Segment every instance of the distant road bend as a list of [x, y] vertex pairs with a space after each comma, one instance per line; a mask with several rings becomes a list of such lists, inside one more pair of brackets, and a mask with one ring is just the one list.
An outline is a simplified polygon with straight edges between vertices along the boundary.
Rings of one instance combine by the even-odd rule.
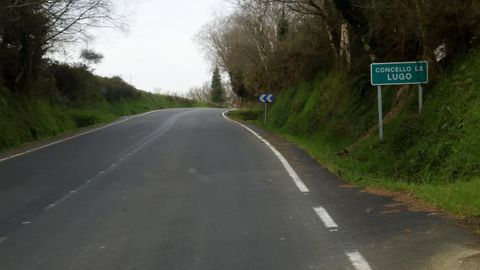
[[340, 180], [331, 175], [299, 149], [283, 141], [265, 141], [267, 134], [253, 128], [240, 125], [226, 118], [222, 109], [168, 109], [145, 114], [18, 156], [0, 161], [0, 270], [43, 269], [47, 270], [88, 269], [190, 269], [194, 270], [229, 269], [261, 270], [340, 269], [364, 270], [375, 269], [479, 269], [476, 259], [478, 254], [477, 239], [441, 218], [425, 212], [387, 211], [386, 205], [394, 203], [388, 198], [367, 194], [353, 188], [343, 188]]

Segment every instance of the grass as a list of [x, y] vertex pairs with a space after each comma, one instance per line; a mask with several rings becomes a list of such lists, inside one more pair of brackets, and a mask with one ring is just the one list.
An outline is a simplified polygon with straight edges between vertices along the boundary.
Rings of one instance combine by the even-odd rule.
[[[436, 207], [468, 220], [477, 219], [480, 215], [480, 82], [474, 79], [480, 77], [480, 53], [475, 53], [468, 58], [457, 62], [453, 70], [438, 77], [435, 83], [427, 87], [424, 113], [420, 116], [417, 111], [416, 88], [408, 89], [399, 99], [396, 88], [385, 88], [384, 93], [384, 106], [386, 112], [395, 109], [399, 112], [392, 115], [385, 123], [385, 142], [379, 142], [376, 129], [372, 129], [376, 123], [376, 96], [373, 88], [356, 88], [346, 75], [336, 72], [321, 74], [312, 82], [306, 82], [280, 92], [276, 102], [269, 112], [269, 126], [263, 126], [261, 108], [233, 112], [232, 117], [248, 121], [281, 135], [302, 148], [337, 175], [352, 183], [365, 187], [385, 188], [395, 191], [406, 191]], [[396, 109], [395, 104], [404, 104]]]
[[287, 134], [282, 134], [285, 138], [301, 147], [336, 174], [350, 182], [358, 185], [364, 187], [385, 188], [394, 191], [405, 191], [413, 194], [418, 198], [423, 200], [441, 209], [458, 216], [463, 217], [477, 217], [480, 213], [480, 177], [476, 177], [467, 180], [452, 182], [435, 181], [427, 182], [417, 182], [399, 178], [394, 175], [377, 176], [371, 171], [381, 166], [385, 166], [385, 164], [380, 163], [376, 165], [369, 162], [364, 163], [360, 160], [338, 156], [335, 152], [337, 148], [318, 138], [295, 137]]

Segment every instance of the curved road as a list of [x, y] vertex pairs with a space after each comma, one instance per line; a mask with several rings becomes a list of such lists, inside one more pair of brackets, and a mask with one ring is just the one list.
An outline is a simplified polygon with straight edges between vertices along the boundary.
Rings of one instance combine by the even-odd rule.
[[300, 150], [284, 142], [272, 142], [284, 155], [290, 164], [280, 154], [250, 130], [225, 118], [220, 109], [171, 109], [145, 114], [41, 149], [0, 162], [0, 269], [8, 270], [37, 269], [53, 270], [82, 269], [261, 269], [284, 270], [317, 269], [457, 269], [466, 269], [475, 263], [471, 259], [477, 255], [477, 239], [443, 219], [423, 212], [398, 211], [382, 212], [391, 201], [387, 198], [365, 194], [355, 189], [342, 189], [342, 182], [327, 172]]

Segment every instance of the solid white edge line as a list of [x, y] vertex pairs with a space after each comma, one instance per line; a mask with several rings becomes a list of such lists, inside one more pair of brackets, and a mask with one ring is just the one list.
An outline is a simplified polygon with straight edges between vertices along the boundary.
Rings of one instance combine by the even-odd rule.
[[356, 270], [370, 270], [372, 269], [368, 263], [362, 255], [358, 251], [355, 251], [351, 252], [346, 252], [346, 254], [352, 264]]
[[243, 127], [255, 136], [266, 145], [268, 146], [271, 151], [275, 154], [282, 164], [300, 191], [304, 193], [308, 193], [310, 191], [307, 187], [302, 181], [298, 175], [288, 162], [280, 152], [272, 146], [269, 142], [254, 131], [248, 127], [236, 121], [232, 120], [226, 116], [227, 111], [226, 111], [222, 113], [222, 114], [224, 118]]
[[75, 138], [89, 134], [112, 126], [120, 124], [138, 117], [144, 116], [155, 112], [160, 111], [161, 110], [156, 110], [132, 116], [116, 122], [94, 129], [78, 134], [51, 143], [35, 148], [19, 153], [0, 159], [0, 163], [1, 162], [31, 153], [63, 142], [71, 140]]
[[314, 209], [316, 213], [327, 228], [338, 228], [338, 226], [336, 223], [333, 219], [323, 207], [314, 207]]

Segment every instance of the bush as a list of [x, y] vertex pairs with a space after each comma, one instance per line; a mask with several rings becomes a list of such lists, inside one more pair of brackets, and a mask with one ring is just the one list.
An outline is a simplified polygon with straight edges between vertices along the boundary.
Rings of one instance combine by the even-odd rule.
[[55, 64], [50, 67], [50, 69], [56, 81], [56, 85], [58, 90], [69, 102], [78, 106], [93, 104], [105, 100], [100, 91], [100, 84], [98, 78], [91, 73], [83, 66], [73, 66], [65, 64]]

